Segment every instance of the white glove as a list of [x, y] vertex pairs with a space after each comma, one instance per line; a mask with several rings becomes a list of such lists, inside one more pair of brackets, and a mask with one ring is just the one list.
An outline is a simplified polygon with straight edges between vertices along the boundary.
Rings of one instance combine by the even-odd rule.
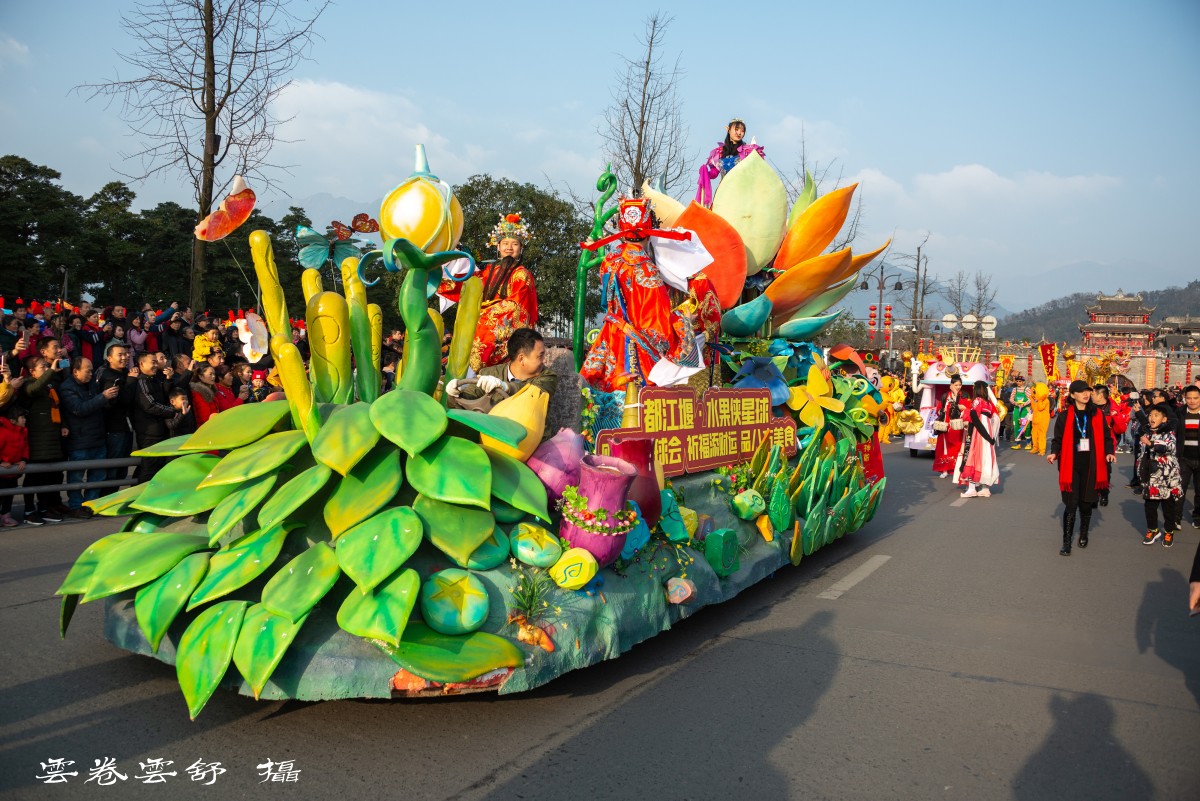
[[481, 376], [476, 379], [476, 384], [484, 394], [489, 394], [497, 389], [505, 386], [505, 382], [493, 376]]
[[451, 397], [459, 398], [459, 392], [458, 379], [454, 379], [449, 381], [445, 388], [446, 394]]
[[904, 407], [904, 403], [898, 401], [893, 403], [893, 409], [896, 411], [902, 411]]

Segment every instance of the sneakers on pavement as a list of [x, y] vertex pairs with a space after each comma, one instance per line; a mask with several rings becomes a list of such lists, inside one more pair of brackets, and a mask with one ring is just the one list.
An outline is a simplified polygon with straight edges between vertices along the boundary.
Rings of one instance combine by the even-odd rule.
[[8, 513], [0, 515], [0, 527], [15, 527], [21, 524]]
[[990, 491], [987, 487], [982, 487], [977, 490], [977, 497], [990, 497], [991, 495]]
[[24, 522], [29, 525], [36, 526], [44, 525], [45, 522], [42, 518], [41, 513], [35, 511], [24, 514]]
[[968, 498], [979, 497], [980, 493], [974, 488], [970, 488], [960, 494], [960, 496], [964, 498]]
[[943, 472], [939, 474], [939, 478], [946, 478], [950, 475], [949, 472]]
[[1174, 531], [1166, 531], [1163, 535], [1163, 547], [1170, 547], [1173, 545]]
[[1193, 519], [1191, 524], [1193, 528], [1200, 529], [1200, 519]]
[[1148, 530], [1144, 536], [1142, 544], [1145, 545], [1153, 545], [1159, 538], [1162, 534], [1157, 530]]
[[51, 510], [43, 510], [40, 515], [43, 522], [52, 523], [58, 523], [62, 522], [63, 518], [57, 511]]

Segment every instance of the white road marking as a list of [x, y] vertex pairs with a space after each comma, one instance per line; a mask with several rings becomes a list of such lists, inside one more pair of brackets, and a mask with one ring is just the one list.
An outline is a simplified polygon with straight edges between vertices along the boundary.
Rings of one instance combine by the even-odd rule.
[[1014, 469], [1016, 463], [1007, 463], [1001, 467], [1002, 472], [1009, 472]]
[[835, 583], [827, 590], [821, 593], [817, 597], [831, 600], [836, 599], [862, 581], [892, 558], [885, 555], [877, 555], [869, 558], [866, 562], [839, 581]]
[[951, 503], [950, 506], [955, 507], [960, 507], [966, 504], [971, 498], [965, 498], [961, 497]]

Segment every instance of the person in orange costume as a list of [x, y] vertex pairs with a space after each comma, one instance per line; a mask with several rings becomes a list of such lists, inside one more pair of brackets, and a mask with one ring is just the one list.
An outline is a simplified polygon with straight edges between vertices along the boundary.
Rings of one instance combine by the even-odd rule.
[[1049, 388], [1043, 382], [1037, 382], [1033, 388], [1031, 404], [1032, 416], [1031, 422], [1032, 442], [1032, 453], [1046, 455], [1046, 440], [1050, 417], [1050, 411]]
[[[697, 312], [694, 303], [686, 303], [683, 311], [673, 309], [669, 289], [655, 263], [648, 245], [650, 236], [679, 239], [684, 237], [674, 232], [653, 230], [648, 199], [621, 199], [618, 213], [619, 233], [584, 245], [585, 249], [595, 249], [620, 239], [619, 249], [605, 256], [601, 266], [601, 281], [606, 302], [606, 314], [598, 335], [589, 349], [580, 372], [581, 378], [594, 389], [607, 392], [621, 391], [631, 382], [641, 386], [656, 383], [657, 375], [666, 374], [673, 381], [701, 369], [701, 355], [697, 346], [693, 323], [685, 311]], [[652, 376], [660, 362], [664, 363], [659, 372]], [[706, 292], [696, 299], [705, 300]]]
[[[513, 331], [522, 328], [536, 328], [538, 320], [538, 299], [533, 273], [521, 263], [524, 246], [534, 237], [519, 214], [508, 214], [501, 219], [491, 232], [489, 243], [499, 251], [500, 260], [482, 265], [476, 274], [483, 283], [482, 305], [470, 356], [470, 367], [477, 372], [486, 367], [508, 362], [507, 343]], [[438, 288], [438, 294], [449, 301], [458, 302], [462, 284], [445, 277]]]

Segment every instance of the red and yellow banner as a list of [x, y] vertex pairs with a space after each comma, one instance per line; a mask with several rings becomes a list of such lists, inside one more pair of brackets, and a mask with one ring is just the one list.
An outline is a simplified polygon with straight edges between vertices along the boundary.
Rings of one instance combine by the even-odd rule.
[[1053, 382], [1059, 380], [1059, 373], [1057, 367], [1058, 348], [1057, 344], [1051, 343], [1045, 343], [1038, 346], [1047, 382]]
[[689, 387], [643, 387], [640, 392], [642, 418], [640, 426], [604, 430], [597, 438], [597, 452], [603, 455], [609, 453], [610, 441], [616, 437], [635, 435], [653, 438], [655, 442], [655, 460], [661, 465], [666, 476], [701, 472], [749, 460], [765, 435], [781, 447], [787, 456], [795, 455], [797, 449], [796, 422], [789, 414], [777, 417], [772, 414], [769, 390], [709, 388], [699, 399]]
[[1015, 355], [1011, 354], [1000, 354], [998, 358], [999, 362], [999, 368], [996, 373], [995, 382], [997, 391], [1004, 386], [1009, 380], [1015, 360]]

